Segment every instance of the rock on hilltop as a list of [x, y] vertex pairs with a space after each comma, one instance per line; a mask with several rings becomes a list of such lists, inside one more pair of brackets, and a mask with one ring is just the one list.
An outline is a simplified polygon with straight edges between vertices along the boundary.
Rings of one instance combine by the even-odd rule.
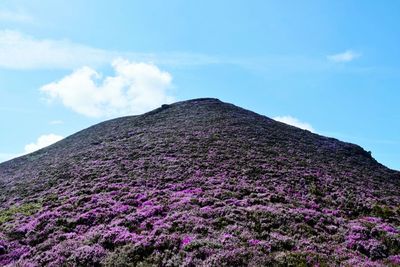
[[22, 266], [299, 266], [398, 266], [400, 262], [400, 174], [381, 165], [359, 146], [314, 134], [276, 121], [215, 99], [196, 99], [163, 106], [143, 115], [119, 118], [98, 124], [75, 134], [51, 146], [28, 155], [0, 164], [0, 265]]

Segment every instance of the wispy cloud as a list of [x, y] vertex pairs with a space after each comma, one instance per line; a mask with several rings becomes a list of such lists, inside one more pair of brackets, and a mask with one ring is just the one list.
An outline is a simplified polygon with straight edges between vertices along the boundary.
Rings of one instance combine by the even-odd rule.
[[26, 13], [21, 11], [14, 11], [6, 10], [2, 9], [4, 10], [0, 10], [0, 21], [13, 22], [25, 22], [23, 23], [29, 22], [33, 22], [33, 17]]
[[360, 57], [362, 55], [359, 53], [350, 50], [343, 51], [345, 52], [329, 55], [327, 57], [328, 60], [334, 62], [349, 62], [354, 60], [355, 59]]
[[289, 73], [303, 73], [333, 71], [347, 71], [361, 73], [377, 71], [375, 68], [349, 66], [344, 69], [329, 63], [349, 62], [361, 56], [361, 54], [350, 50], [340, 53], [327, 56], [327, 60], [307, 55], [263, 55], [252, 57], [239, 57], [215, 55], [209, 55], [200, 53], [182, 52], [173, 52], [143, 53], [132, 51], [116, 51], [100, 49], [92, 46], [73, 42], [67, 39], [60, 39], [38, 38], [18, 31], [10, 30], [0, 30], [0, 68], [19, 70], [44, 69], [63, 69], [70, 70], [79, 68], [83, 66], [88, 66], [92, 68], [99, 68], [107, 65], [117, 58], [124, 58], [136, 62], [145, 62], [154, 64], [158, 66], [178, 67], [199, 66], [222, 64], [237, 66], [252, 71], [263, 73], [283, 73], [286, 75]]
[[91, 117], [107, 117], [138, 114], [148, 111], [159, 106], [164, 103], [169, 103], [174, 101], [174, 97], [169, 94], [169, 89], [171, 88], [172, 76], [167, 72], [160, 70], [155, 64], [141, 63], [136, 63], [121, 59], [113, 61], [112, 66], [115, 72], [115, 76], [108, 76], [103, 78], [101, 74], [89, 67], [83, 67], [66, 76], [60, 80], [43, 86], [39, 89], [50, 101], [57, 100], [61, 102], [64, 106], [78, 113]]
[[17, 31], [7, 30], [0, 30], [0, 68], [13, 69], [73, 69], [85, 66], [97, 67], [103, 65], [108, 64], [116, 58], [121, 57], [134, 61], [141, 62], [151, 62], [158, 65], [167, 65], [178, 66], [213, 64], [219, 63], [219, 59], [207, 55], [192, 53], [178, 53], [180, 52], [154, 54], [150, 53], [138, 53], [127, 51], [127, 52], [103, 50], [86, 45], [75, 43], [68, 40], [40, 39], [31, 36]]
[[313, 132], [315, 132], [315, 130], [310, 123], [303, 122], [296, 118], [291, 116], [276, 116], [278, 117], [273, 117], [274, 120], [282, 122], [287, 124], [290, 125], [306, 130]]
[[54, 68], [69, 69], [88, 64], [99, 64], [110, 60], [114, 55], [108, 52], [86, 46], [73, 43], [67, 40], [36, 39], [28, 35], [25, 35], [16, 31], [4, 30], [0, 32], [0, 52], [0, 67], [10, 69], [39, 69]]

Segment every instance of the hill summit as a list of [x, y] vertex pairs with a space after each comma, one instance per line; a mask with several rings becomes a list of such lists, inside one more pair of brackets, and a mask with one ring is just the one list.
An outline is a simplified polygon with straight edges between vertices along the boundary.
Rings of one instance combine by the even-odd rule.
[[142, 115], [119, 118], [101, 123], [79, 132], [51, 146], [25, 156], [0, 164], [0, 265], [23, 266], [337, 266], [395, 266], [400, 263], [400, 173], [381, 165], [359, 146], [319, 135], [287, 125], [216, 99], [207, 98], [190, 100], [167, 105]]

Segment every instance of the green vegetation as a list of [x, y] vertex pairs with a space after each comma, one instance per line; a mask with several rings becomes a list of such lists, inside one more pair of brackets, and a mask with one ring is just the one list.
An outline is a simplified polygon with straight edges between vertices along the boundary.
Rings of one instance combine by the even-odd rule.
[[16, 214], [21, 214], [27, 216], [31, 215], [38, 211], [42, 206], [41, 203], [25, 203], [23, 204], [9, 207], [9, 208], [0, 210], [0, 224], [7, 222], [12, 220]]
[[375, 216], [380, 217], [384, 219], [387, 219], [395, 215], [395, 212], [389, 207], [385, 205], [375, 205], [372, 210], [372, 212]]

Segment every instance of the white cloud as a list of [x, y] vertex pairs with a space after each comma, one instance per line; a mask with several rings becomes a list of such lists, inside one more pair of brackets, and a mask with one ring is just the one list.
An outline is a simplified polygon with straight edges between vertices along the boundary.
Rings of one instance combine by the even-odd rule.
[[31, 153], [40, 149], [46, 147], [59, 141], [63, 139], [64, 137], [59, 135], [53, 134], [48, 134], [44, 135], [41, 135], [35, 142], [28, 144], [24, 147], [24, 152], [22, 153], [0, 153], [0, 163], [3, 162], [22, 156], [26, 154]]
[[344, 51], [346, 52], [330, 55], [328, 55], [327, 58], [329, 61], [338, 62], [349, 62], [354, 60], [355, 59], [360, 57], [362, 55], [360, 54], [350, 50]]
[[115, 76], [108, 76], [103, 78], [100, 73], [89, 67], [83, 67], [66, 76], [60, 80], [43, 86], [39, 89], [50, 101], [57, 100], [61, 101], [65, 107], [69, 108], [78, 113], [91, 117], [108, 117], [126, 115], [139, 114], [157, 107], [164, 103], [169, 103], [174, 101], [174, 97], [168, 95], [168, 89], [171, 87], [172, 77], [168, 72], [161, 71], [158, 67], [152, 64], [131, 62], [123, 59], [118, 59], [113, 61], [112, 66], [115, 72]]
[[20, 156], [21, 156], [21, 154], [5, 153], [0, 153], [0, 163], [3, 162], [4, 162], [17, 157]]
[[302, 122], [296, 118], [289, 116], [278, 116], [273, 118], [274, 120], [282, 122], [299, 128], [313, 132], [315, 132], [315, 130], [310, 123]]
[[19, 11], [1, 10], [0, 11], [0, 21], [15, 22], [32, 22], [33, 20], [33, 18], [31, 16], [24, 12]]
[[31, 153], [35, 151], [60, 141], [63, 137], [59, 135], [53, 134], [46, 134], [48, 135], [43, 135], [38, 138], [34, 143], [27, 144], [24, 149], [24, 154]]

